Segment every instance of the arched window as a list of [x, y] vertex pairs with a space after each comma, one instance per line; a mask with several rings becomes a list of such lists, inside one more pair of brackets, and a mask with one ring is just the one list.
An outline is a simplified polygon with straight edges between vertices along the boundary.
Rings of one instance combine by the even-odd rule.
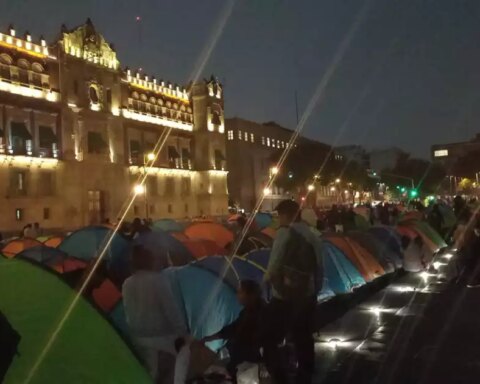
[[139, 99], [139, 95], [138, 92], [134, 91], [131, 95], [133, 99], [137, 99], [137, 100]]
[[158, 105], [163, 106], [164, 104], [164, 100], [162, 98], [158, 98], [160, 99], [157, 99]]
[[39, 73], [43, 73], [44, 71], [44, 70], [43, 66], [39, 63], [36, 62], [32, 64], [32, 70], [35, 72]]
[[141, 94], [140, 97], [141, 100], [143, 101], [147, 101], [147, 96], [145, 94]]
[[97, 104], [98, 104], [99, 100], [98, 91], [96, 87], [94, 86], [90, 86], [89, 89], [89, 96], [92, 103]]
[[19, 59], [17, 63], [17, 64], [19, 68], [27, 70], [30, 69], [30, 63], [25, 59]]
[[1, 54], [0, 55], [0, 63], [7, 64], [7, 65], [11, 65], [12, 63], [12, 58], [7, 54], [3, 53]]
[[156, 104], [157, 101], [156, 101], [155, 97], [150, 97], [150, 103], [152, 104]]
[[170, 101], [167, 101], [166, 104], [167, 108], [171, 108], [172, 104]]
[[185, 105], [181, 105], [180, 109], [183, 113], [184, 111], [185, 113], [186, 109]]

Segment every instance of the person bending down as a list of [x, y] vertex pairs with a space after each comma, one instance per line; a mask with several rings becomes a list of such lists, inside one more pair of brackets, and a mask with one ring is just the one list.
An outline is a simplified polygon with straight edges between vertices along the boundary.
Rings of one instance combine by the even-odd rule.
[[240, 303], [244, 308], [240, 313], [238, 318], [218, 332], [201, 340], [205, 342], [222, 339], [227, 341], [226, 346], [230, 356], [230, 360], [227, 366], [227, 370], [232, 379], [232, 383], [236, 383], [237, 368], [241, 363], [246, 362], [254, 363], [259, 362], [261, 358], [260, 353], [260, 334], [259, 334], [261, 318], [265, 304], [262, 298], [262, 293], [261, 288], [258, 283], [252, 280], [242, 280], [237, 293], [237, 297]]

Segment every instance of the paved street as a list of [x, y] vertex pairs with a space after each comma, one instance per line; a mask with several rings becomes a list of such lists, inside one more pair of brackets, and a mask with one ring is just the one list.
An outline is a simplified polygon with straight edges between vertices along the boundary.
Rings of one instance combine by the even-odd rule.
[[317, 375], [316, 382], [331, 383], [467, 383], [479, 382], [480, 374], [480, 355], [478, 351], [480, 336], [478, 329], [480, 322], [480, 312], [477, 307], [480, 300], [480, 289], [468, 289], [450, 286], [444, 283], [438, 282], [436, 276], [429, 276], [427, 282], [419, 275], [408, 275], [401, 278], [349, 311], [339, 319], [322, 328], [317, 336]]

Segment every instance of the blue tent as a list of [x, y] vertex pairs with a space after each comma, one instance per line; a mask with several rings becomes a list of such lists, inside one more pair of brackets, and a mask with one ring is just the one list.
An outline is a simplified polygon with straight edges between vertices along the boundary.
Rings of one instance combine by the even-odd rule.
[[[194, 263], [181, 267], [175, 267], [166, 269], [162, 273], [167, 275], [171, 283], [172, 289], [177, 301], [177, 305], [182, 309], [190, 332], [195, 338], [199, 339], [217, 332], [226, 325], [230, 323], [237, 318], [241, 308], [236, 298], [236, 291], [215, 273]], [[220, 347], [219, 342], [211, 346], [215, 349]]]
[[140, 233], [135, 240], [135, 243], [141, 245], [151, 252], [152, 252], [157, 260], [157, 266], [161, 269], [170, 265], [179, 266], [186, 265], [194, 259], [189, 250], [185, 247], [183, 243], [164, 231], [157, 229], [154, 230]]
[[403, 258], [403, 252], [401, 246], [401, 242], [400, 237], [396, 231], [392, 227], [382, 226], [375, 226], [368, 229], [368, 232], [375, 236], [379, 240], [388, 247], [391, 251], [395, 253], [398, 257]]
[[272, 217], [269, 213], [259, 212], [255, 215], [255, 223], [258, 229], [261, 230], [266, 227], [270, 226], [273, 221]]
[[256, 265], [266, 270], [267, 268], [271, 250], [269, 249], [259, 249], [261, 250], [256, 250], [249, 253], [245, 256], [246, 260], [247, 260]]
[[17, 255], [17, 257], [23, 257], [27, 259], [35, 261], [42, 264], [51, 265], [57, 264], [62, 262], [68, 255], [64, 252], [56, 248], [52, 248], [44, 245], [42, 245], [29, 248], [24, 250]]
[[178, 222], [172, 219], [161, 219], [154, 222], [153, 225], [154, 228], [162, 230], [168, 232], [183, 232], [184, 228], [184, 226]]
[[[69, 255], [80, 259], [88, 261], [99, 256], [108, 241], [112, 235], [113, 230], [109, 228], [100, 226], [90, 226], [78, 230], [72, 233], [62, 241], [58, 248]], [[106, 252], [105, 257], [106, 259], [121, 258], [128, 259], [131, 247], [128, 241], [119, 234], [114, 234], [111, 242]]]
[[324, 273], [324, 282], [322, 291], [319, 296], [327, 294], [330, 292], [337, 294], [347, 293], [351, 292], [354, 288], [365, 284], [365, 280], [343, 252], [328, 241], [322, 242], [322, 250]]

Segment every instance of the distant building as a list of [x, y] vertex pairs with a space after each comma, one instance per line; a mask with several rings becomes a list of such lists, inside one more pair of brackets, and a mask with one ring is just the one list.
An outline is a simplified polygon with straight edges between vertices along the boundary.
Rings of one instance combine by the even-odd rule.
[[386, 169], [393, 169], [396, 165], [401, 156], [406, 153], [400, 149], [396, 147], [392, 147], [390, 148], [373, 150], [369, 153], [370, 163], [370, 168], [375, 171], [379, 172]]
[[450, 168], [454, 165], [459, 158], [471, 152], [480, 151], [480, 134], [477, 134], [474, 138], [469, 141], [464, 142], [460, 142], [445, 144], [436, 144], [432, 145], [431, 150], [431, 157], [432, 161], [437, 162], [443, 164], [448, 172]]
[[334, 148], [335, 157], [339, 160], [345, 160], [348, 162], [355, 162], [359, 164], [365, 168], [370, 168], [370, 157], [365, 148], [359, 145], [345, 145], [347, 146], [342, 146]]
[[[140, 216], [180, 218], [197, 215], [226, 215], [228, 208], [222, 86], [213, 78], [183, 87], [120, 67], [116, 51], [97, 31], [91, 21], [70, 30], [62, 26], [59, 39], [49, 45], [44, 39], [34, 40], [28, 33], [21, 35], [12, 27], [5, 33], [0, 34], [0, 205], [0, 230], [19, 230], [27, 223], [38, 222], [45, 228], [73, 228], [102, 222], [108, 218], [113, 222], [119, 217], [136, 187], [137, 195], [127, 214], [128, 218]], [[164, 146], [156, 158], [152, 155], [158, 142]], [[145, 188], [139, 188], [137, 184], [146, 172]]]
[[262, 210], [272, 210], [279, 201], [288, 197], [283, 190], [275, 185], [269, 191], [265, 191], [274, 164], [272, 158], [275, 154], [288, 148], [293, 131], [283, 127], [273, 122], [263, 124], [246, 120], [241, 118], [231, 118], [225, 120], [226, 128], [226, 144], [227, 164], [229, 168], [228, 183], [229, 195], [232, 203], [247, 211], [251, 211], [255, 206], [259, 198], [266, 192]]

